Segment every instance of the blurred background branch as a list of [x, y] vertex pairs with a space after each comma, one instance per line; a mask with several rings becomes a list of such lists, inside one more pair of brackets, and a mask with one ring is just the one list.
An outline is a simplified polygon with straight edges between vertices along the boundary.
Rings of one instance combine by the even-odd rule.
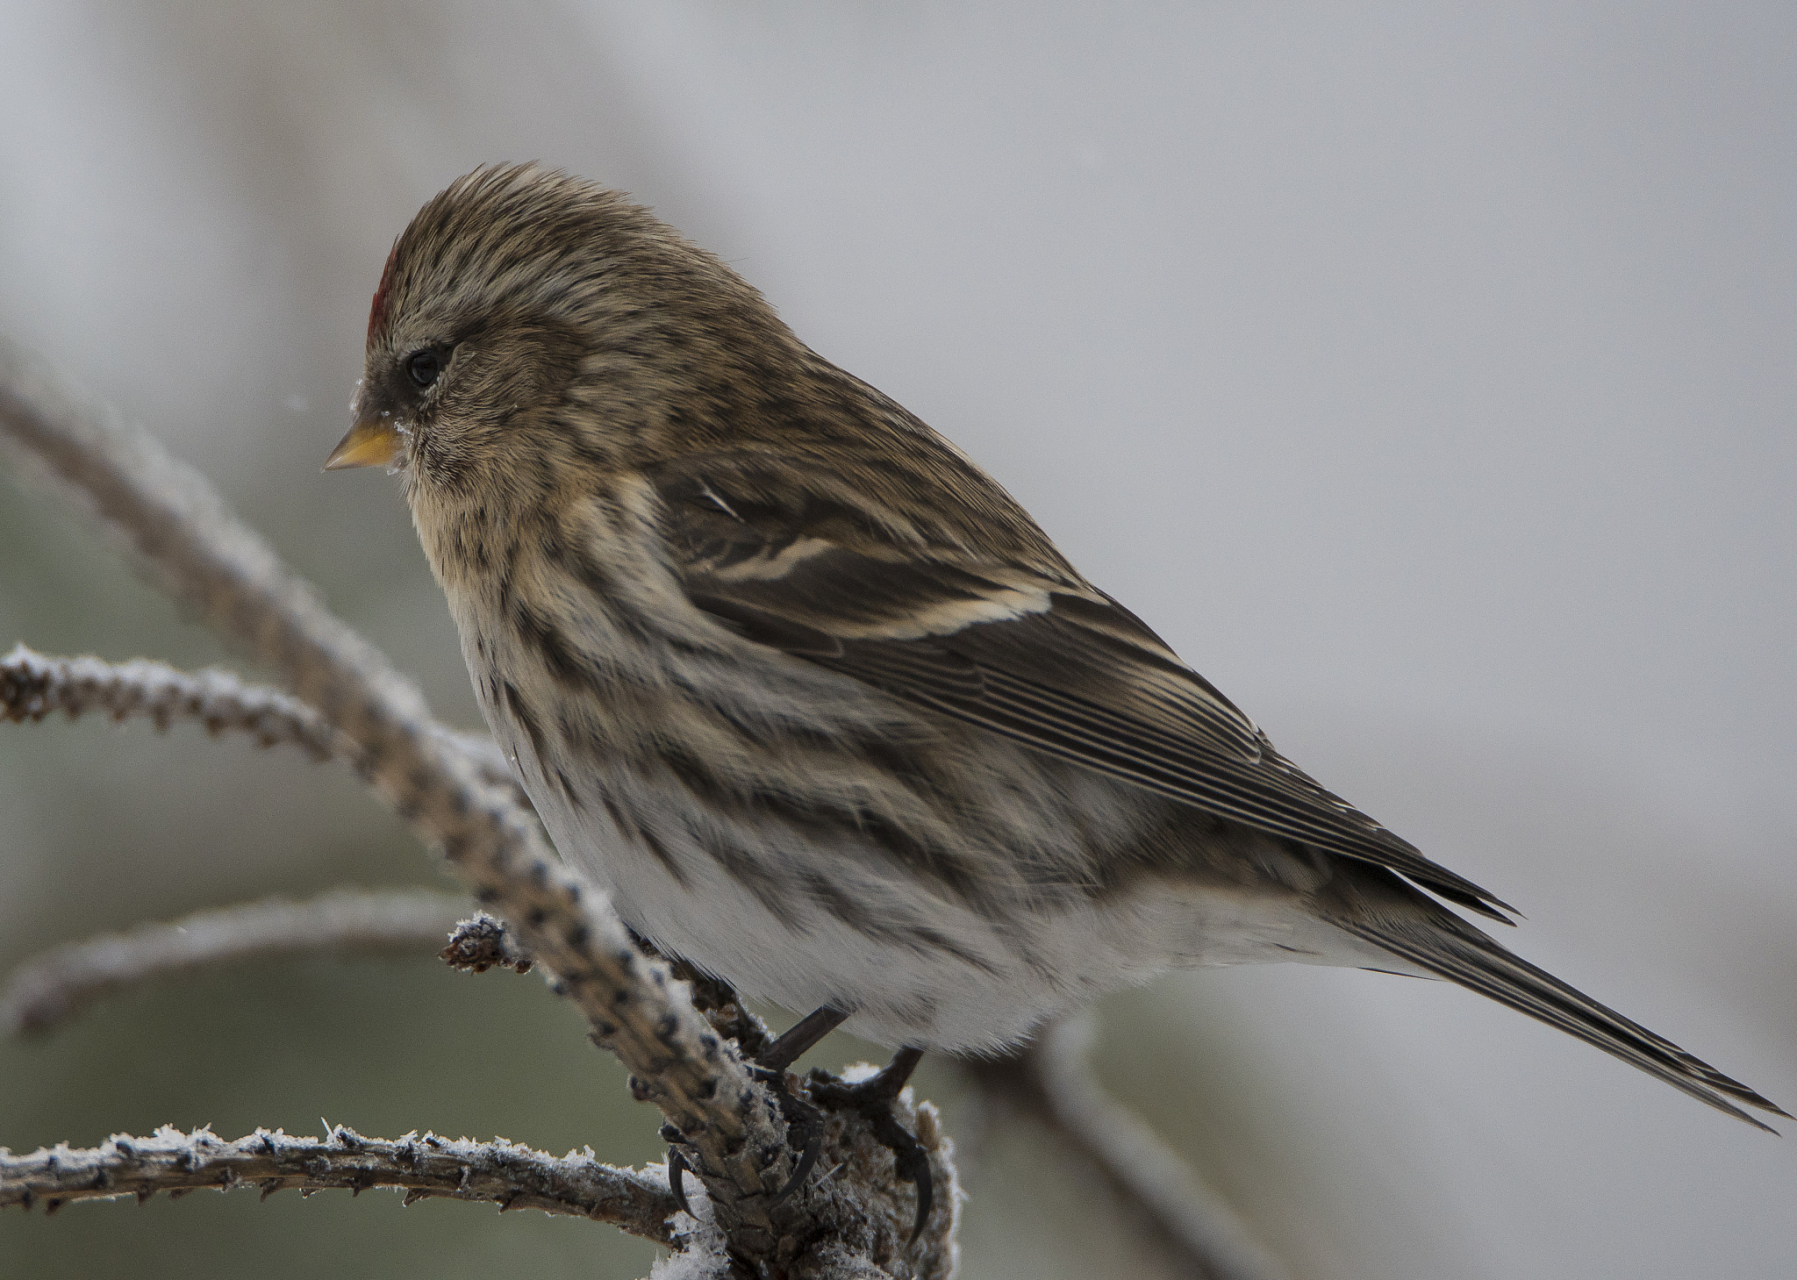
[[124, 933], [105, 935], [57, 947], [12, 969], [0, 994], [0, 1033], [41, 1033], [96, 1000], [129, 986], [226, 964], [315, 953], [393, 952], [416, 955], [436, 950], [470, 906], [465, 896], [423, 890], [380, 892], [337, 890], [306, 901], [266, 900], [223, 909], [197, 912], [167, 923], [143, 923]]
[[1087, 1060], [1096, 1034], [1091, 1015], [1080, 1015], [1049, 1026], [1016, 1057], [967, 1063], [967, 1069], [985, 1093], [987, 1107], [1028, 1112], [1067, 1140], [1078, 1159], [1107, 1184], [1122, 1208], [1166, 1254], [1173, 1272], [1200, 1280], [1287, 1280], [1289, 1273], [1256, 1239], [1229, 1203], [1201, 1179], [1147, 1124], [1108, 1093], [1093, 1074]]

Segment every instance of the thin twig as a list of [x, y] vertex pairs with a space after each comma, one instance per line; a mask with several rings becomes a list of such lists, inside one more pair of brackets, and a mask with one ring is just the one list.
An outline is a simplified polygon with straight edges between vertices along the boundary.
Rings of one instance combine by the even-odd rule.
[[293, 743], [320, 761], [358, 750], [309, 705], [271, 688], [246, 684], [232, 673], [214, 669], [189, 674], [159, 661], [141, 659], [112, 664], [93, 657], [64, 658], [41, 655], [20, 643], [0, 660], [0, 720], [34, 723], [59, 710], [71, 718], [99, 710], [120, 721], [139, 716], [150, 718], [161, 731], [177, 720], [199, 721], [213, 735], [227, 730], [249, 732], [261, 746]]
[[0, 1034], [39, 1033], [98, 999], [123, 987], [224, 964], [276, 956], [351, 950], [431, 955], [470, 907], [464, 896], [424, 890], [384, 892], [339, 890], [305, 901], [268, 900], [196, 913], [171, 922], [142, 924], [124, 933], [101, 936], [58, 947], [14, 968], [0, 997]]
[[1230, 1205], [1169, 1148], [1151, 1128], [1107, 1092], [1088, 1067], [1088, 1051], [1093, 1034], [1090, 1016], [1079, 1016], [1050, 1027], [1022, 1055], [967, 1066], [984, 1091], [1001, 1104], [1026, 1108], [1067, 1138], [1104, 1177], [1124, 1201], [1140, 1210], [1173, 1258], [1177, 1273], [1199, 1280], [1286, 1280], [1287, 1271], [1257, 1242]]
[[437, 957], [454, 969], [478, 974], [494, 967], [509, 968], [520, 974], [528, 972], [534, 964], [517, 945], [502, 921], [484, 912], [478, 912], [472, 917], [458, 921], [446, 944]]
[[[20, 643], [0, 660], [0, 721], [36, 722], [57, 711], [73, 718], [98, 710], [119, 721], [137, 717], [149, 717], [161, 731], [177, 721], [198, 721], [213, 735], [232, 730], [251, 734], [262, 747], [292, 743], [320, 761], [339, 757], [359, 766], [362, 753], [359, 744], [333, 727], [315, 708], [276, 689], [245, 682], [233, 673], [215, 669], [189, 673], [158, 661], [139, 659], [114, 664], [94, 657], [69, 658], [39, 654]], [[432, 722], [431, 730], [442, 744], [474, 761], [485, 784], [510, 790], [516, 803], [527, 805], [498, 746], [490, 737], [454, 731]]]
[[668, 1246], [675, 1242], [667, 1222], [677, 1213], [663, 1173], [618, 1168], [598, 1162], [590, 1152], [558, 1157], [500, 1139], [485, 1143], [412, 1134], [397, 1140], [365, 1138], [344, 1126], [335, 1126], [324, 1140], [262, 1129], [234, 1141], [222, 1140], [205, 1128], [189, 1133], [165, 1126], [149, 1137], [113, 1136], [99, 1148], [73, 1149], [63, 1145], [19, 1157], [0, 1147], [0, 1207], [43, 1205], [48, 1213], [74, 1201], [136, 1196], [141, 1203], [160, 1191], [177, 1196], [199, 1189], [315, 1192], [321, 1190], [403, 1189], [406, 1204], [429, 1196], [499, 1204], [503, 1210], [528, 1209], [613, 1223], [631, 1234]]
[[[528, 813], [507, 790], [485, 784], [480, 767], [435, 725], [418, 691], [396, 673], [382, 654], [329, 612], [256, 534], [237, 520], [204, 478], [26, 351], [0, 339], [0, 440], [91, 509], [135, 552], [172, 595], [189, 603], [213, 628], [282, 672], [294, 693], [362, 747], [361, 772], [381, 795], [444, 855], [479, 900], [505, 919], [531, 957], [555, 976], [554, 988], [583, 1010], [596, 1041], [613, 1050], [630, 1070], [636, 1096], [657, 1103], [690, 1155], [733, 1254], [782, 1267], [823, 1241], [862, 1238], [871, 1202], [841, 1179], [776, 1204], [776, 1195], [795, 1165], [779, 1108], [671, 982], [665, 964], [644, 958], [604, 899], [556, 859]], [[926, 1239], [913, 1256], [941, 1259], [951, 1252]], [[921, 1274], [895, 1258], [892, 1275]]]

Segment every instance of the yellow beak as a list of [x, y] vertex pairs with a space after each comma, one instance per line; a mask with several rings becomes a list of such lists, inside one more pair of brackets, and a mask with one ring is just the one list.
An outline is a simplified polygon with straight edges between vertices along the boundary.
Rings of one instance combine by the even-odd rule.
[[324, 465], [326, 471], [381, 465], [392, 465], [399, 456], [401, 445], [400, 436], [389, 417], [363, 418], [354, 425], [329, 455]]

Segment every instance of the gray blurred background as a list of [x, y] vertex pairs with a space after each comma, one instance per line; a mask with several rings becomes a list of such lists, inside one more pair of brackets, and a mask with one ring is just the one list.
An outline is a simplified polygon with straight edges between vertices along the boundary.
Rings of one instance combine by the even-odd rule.
[[[904, 402], [1001, 477], [1090, 576], [1144, 616], [1313, 774], [1526, 913], [1519, 950], [1797, 1110], [1797, 592], [1796, 7], [1769, 4], [1162, 5], [170, 3], [5, 0], [0, 29], [0, 325], [113, 399], [201, 469], [459, 724], [477, 723], [451, 625], [393, 488], [377, 474], [321, 475], [358, 371], [367, 304], [389, 243], [421, 201], [480, 161], [540, 158], [628, 190], [745, 273], [815, 348]], [[1789, 1276], [1797, 1271], [1797, 1152], [1520, 1016], [1446, 986], [1295, 966], [1179, 975], [1102, 1007], [1102, 1068], [1305, 1278]], [[653, 1159], [655, 1119], [535, 978], [464, 978], [423, 960], [265, 965], [124, 996], [38, 1042], [0, 1045], [0, 1142], [18, 1151], [168, 1123], [318, 1133], [319, 1117], [390, 1136], [414, 1127]], [[342, 770], [200, 734], [86, 723], [0, 728], [0, 964], [89, 932], [278, 891], [441, 882], [424, 853]], [[215, 1195], [0, 1217], [0, 1274], [38, 1277], [642, 1275], [654, 1252], [599, 1226], [444, 1203]], [[236, 663], [51, 500], [0, 476], [0, 647]], [[967, 1276], [1147, 1275], [1127, 1232], [1042, 1133], [1014, 1122], [987, 1130], [968, 1169]], [[974, 1134], [964, 1085], [939, 1063], [920, 1080]]]

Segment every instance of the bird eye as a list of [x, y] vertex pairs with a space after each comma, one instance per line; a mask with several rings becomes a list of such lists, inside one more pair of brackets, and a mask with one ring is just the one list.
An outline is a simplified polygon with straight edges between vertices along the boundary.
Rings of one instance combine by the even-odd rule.
[[442, 370], [442, 360], [437, 352], [427, 350], [414, 353], [407, 362], [408, 373], [413, 383], [420, 388], [428, 388], [436, 382]]

